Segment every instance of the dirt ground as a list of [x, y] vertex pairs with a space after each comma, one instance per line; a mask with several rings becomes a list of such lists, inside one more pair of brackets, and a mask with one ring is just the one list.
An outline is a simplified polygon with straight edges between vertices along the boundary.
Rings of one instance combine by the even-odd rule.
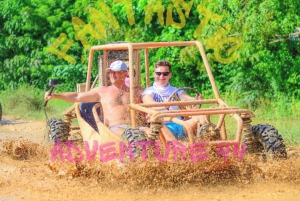
[[196, 163], [167, 161], [163, 163], [151, 160], [145, 162], [123, 163], [101, 163], [98, 159], [91, 162], [84, 161], [79, 163], [63, 162], [58, 159], [51, 163], [51, 152], [54, 146], [45, 144], [44, 139], [45, 122], [33, 121], [27, 121], [7, 116], [4, 116], [0, 124], [0, 201], [29, 200], [91, 200], [181, 200], [259, 200], [270, 201], [277, 200], [284, 201], [299, 200], [300, 196], [300, 147], [288, 148], [288, 159], [281, 161], [271, 161], [266, 163], [253, 156], [246, 154], [241, 162], [232, 157], [225, 163], [222, 158], [211, 158]]

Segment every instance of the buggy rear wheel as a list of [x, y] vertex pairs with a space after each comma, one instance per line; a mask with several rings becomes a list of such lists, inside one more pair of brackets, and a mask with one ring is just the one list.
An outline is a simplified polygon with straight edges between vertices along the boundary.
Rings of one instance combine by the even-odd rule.
[[275, 159], [281, 158], [285, 158], [287, 157], [287, 153], [285, 147], [284, 141], [282, 137], [278, 132], [278, 130], [274, 127], [270, 125], [266, 124], [267, 125], [257, 124], [259, 125], [252, 126], [251, 129], [251, 136], [253, 141], [253, 145], [252, 143], [254, 153], [258, 154], [262, 154], [263, 158], [267, 160], [272, 158]]
[[126, 143], [128, 143], [128, 147], [130, 145], [132, 146], [132, 150], [134, 155], [134, 157], [138, 156], [141, 154], [142, 150], [141, 146], [136, 145], [137, 142], [146, 141], [147, 141], [146, 133], [144, 131], [137, 129], [128, 128], [123, 132], [121, 136], [120, 141], [122, 141]]
[[197, 140], [200, 141], [216, 141], [221, 139], [220, 131], [218, 129], [214, 129], [217, 127], [211, 124], [205, 124], [201, 126], [200, 127], [197, 132], [196, 137]]
[[47, 141], [54, 143], [57, 141], [59, 141], [64, 142], [68, 140], [69, 132], [70, 130], [68, 124], [65, 123], [62, 119], [58, 118], [52, 118], [47, 121], [46, 131], [46, 135]]

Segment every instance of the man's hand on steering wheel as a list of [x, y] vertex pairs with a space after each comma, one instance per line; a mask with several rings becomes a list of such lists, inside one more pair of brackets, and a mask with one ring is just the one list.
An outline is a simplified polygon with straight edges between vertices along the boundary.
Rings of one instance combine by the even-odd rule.
[[204, 100], [203, 96], [200, 94], [196, 94], [195, 100]]
[[[164, 102], [171, 102], [171, 99], [167, 98], [169, 99], [165, 99]], [[166, 109], [169, 110], [170, 106], [165, 106]]]
[[[188, 98], [184, 99], [187, 100], [203, 100], [203, 96], [196, 90], [192, 88], [188, 87], [182, 87], [184, 88], [180, 88], [173, 92], [167, 100], [170, 100], [181, 101], [180, 97], [177, 95], [177, 91], [178, 92], [182, 90], [189, 90], [194, 92], [195, 94], [196, 92], [196, 96], [197, 97], [193, 98], [189, 96], [185, 93]], [[192, 108], [199, 108], [202, 106], [200, 105], [194, 105], [196, 106], [192, 106]], [[182, 107], [181, 109], [183, 109]]]

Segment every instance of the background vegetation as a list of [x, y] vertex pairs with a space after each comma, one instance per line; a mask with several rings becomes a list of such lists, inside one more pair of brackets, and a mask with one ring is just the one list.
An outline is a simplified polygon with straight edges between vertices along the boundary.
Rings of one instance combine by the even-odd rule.
[[[126, 4], [121, 0], [5, 0], [0, 2], [0, 101], [7, 99], [8, 94], [21, 87], [32, 85], [37, 91], [34, 96], [25, 96], [28, 91], [23, 90], [23, 100], [18, 101], [36, 102], [38, 97], [42, 97], [43, 91], [48, 90], [48, 80], [54, 77], [59, 78], [61, 83], [57, 91], [74, 91], [77, 84], [85, 81], [88, 52], [80, 41], [76, 39], [76, 32], [72, 24], [72, 18], [76, 17], [95, 28], [95, 24], [89, 12], [90, 8], [103, 10], [102, 2], [106, 3], [118, 22], [119, 28], [114, 27], [111, 23], [103, 22], [106, 35], [99, 39], [87, 33], [87, 40], [89, 45], [106, 44], [113, 41], [129, 41], [133, 42], [154, 41], [181, 41], [200, 40], [207, 48], [210, 39], [221, 29], [225, 27], [227, 32], [221, 38], [232, 36], [244, 42], [235, 52], [238, 56], [236, 60], [227, 64], [220, 62], [215, 56], [214, 48], [206, 49], [209, 60], [220, 92], [231, 103], [252, 109], [265, 109], [262, 115], [279, 118], [286, 117], [299, 118], [300, 98], [300, 50], [299, 37], [292, 38], [287, 37], [281, 42], [272, 43], [275, 39], [284, 38], [276, 35], [286, 35], [295, 32], [295, 27], [300, 27], [300, 17], [299, 13], [300, 1], [288, 0], [249, 0], [245, 1], [233, 0], [228, 1], [220, 0], [204, 0], [184, 1], [193, 3], [185, 24], [182, 28], [174, 27], [166, 24], [168, 4], [172, 4], [172, 0], [164, 0], [162, 4], [164, 9], [163, 15], [165, 21], [161, 25], [158, 15], [154, 13], [149, 23], [145, 23], [146, 13], [144, 7], [155, 1], [145, 0], [126, 0]], [[204, 69], [203, 63], [198, 61], [198, 56], [192, 48], [182, 50], [176, 48], [172, 49], [151, 52], [151, 64], [160, 59], [169, 59], [173, 64], [174, 76], [171, 83], [178, 86], [193, 86], [207, 96], [212, 93], [206, 76], [202, 73]], [[61, 33], [65, 33], [69, 39], [74, 41], [67, 53], [76, 59], [75, 65], [47, 51], [47, 47], [51, 46]], [[201, 5], [216, 15], [221, 16], [221, 21], [210, 20], [197, 38], [193, 35], [198, 25], [205, 20], [205, 13], [201, 13], [196, 8]], [[126, 8], [127, 3], [132, 3], [134, 24], [127, 19]], [[221, 50], [221, 57], [226, 58], [232, 57], [234, 53], [226, 54], [227, 50], [235, 45], [234, 43], [225, 45]], [[173, 21], [181, 22], [178, 12], [173, 7]]]

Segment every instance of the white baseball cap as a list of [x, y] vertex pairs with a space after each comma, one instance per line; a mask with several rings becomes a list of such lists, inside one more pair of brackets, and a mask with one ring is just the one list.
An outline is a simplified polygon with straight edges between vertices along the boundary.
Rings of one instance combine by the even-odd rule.
[[117, 60], [117, 61], [112, 62], [109, 68], [107, 68], [107, 71], [111, 70], [116, 72], [121, 70], [128, 71], [128, 68], [126, 64], [122, 61], [121, 60]]

